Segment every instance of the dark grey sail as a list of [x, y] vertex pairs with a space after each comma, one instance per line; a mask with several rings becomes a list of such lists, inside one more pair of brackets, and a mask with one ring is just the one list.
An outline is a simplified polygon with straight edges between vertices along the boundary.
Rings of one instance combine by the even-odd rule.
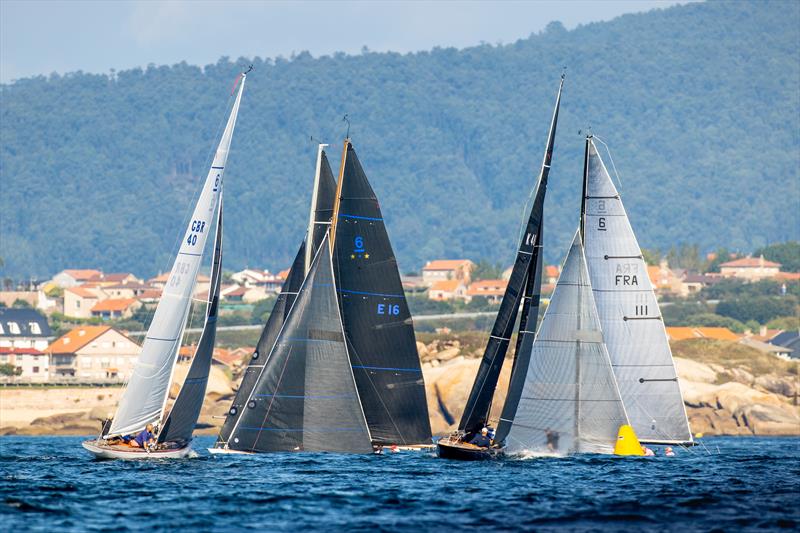
[[212, 259], [211, 282], [204, 325], [194, 356], [187, 375], [173, 406], [158, 435], [158, 442], [189, 442], [200, 414], [205, 396], [215, 342], [221, 280], [223, 213], [222, 194], [220, 194], [220, 204], [216, 230], [214, 250]]
[[[551, 162], [564, 78], [562, 74], [542, 167], [534, 190], [533, 199], [524, 234], [519, 245], [515, 261], [506, 291], [504, 295], [474, 383], [461, 418], [458, 429], [468, 434], [478, 432], [487, 423], [492, 401], [514, 328], [521, 302], [524, 296], [529, 296], [523, 306], [525, 324], [534, 329], [538, 316], [541, 275], [541, 237], [544, 201]], [[504, 419], [512, 420], [524, 380], [524, 376], [512, 376], [520, 373], [511, 371], [514, 388], [510, 388], [510, 402], [507, 402], [508, 412], [504, 407]], [[496, 442], [502, 441], [509, 429], [506, 424], [501, 424], [495, 437]], [[527, 365], [521, 368], [515, 360], [515, 367], [526, 369]]]
[[495, 442], [502, 443], [509, 433], [518, 407], [531, 357], [531, 350], [535, 337], [540, 308], [542, 271], [543, 265], [543, 208], [553, 151], [564, 78], [563, 74], [552, 119], [544, 157], [540, 173], [540, 178], [534, 193], [534, 205], [531, 213], [539, 220], [536, 231], [537, 241], [533, 249], [523, 296], [515, 354], [508, 390], [495, 437]]
[[274, 346], [256, 386], [252, 392], [228, 442], [228, 448], [233, 450], [266, 452], [287, 451], [322, 451], [348, 453], [371, 453], [373, 448], [360, 402], [347, 352], [338, 304], [329, 247], [326, 238], [322, 244]]
[[[246, 368], [239, 387], [219, 434], [215, 447], [222, 447], [229, 440], [230, 434], [252, 391], [264, 366], [264, 362], [271, 350], [294, 302], [297, 293], [306, 274], [304, 266], [306, 241], [303, 241], [300, 246], [273, 308], [261, 334], [255, 350]], [[313, 236], [314, 251], [318, 250], [330, 222], [336, 187], [335, 181], [324, 150], [321, 154], [319, 179], [317, 183], [316, 200], [312, 208], [315, 222]]]
[[373, 441], [377, 444], [429, 444], [432, 439], [424, 384], [411, 317], [401, 282], [396, 260], [386, 230], [378, 201], [350, 142], [346, 139], [343, 166], [338, 190], [339, 198], [334, 210], [334, 265], [348, 349], [359, 393]]

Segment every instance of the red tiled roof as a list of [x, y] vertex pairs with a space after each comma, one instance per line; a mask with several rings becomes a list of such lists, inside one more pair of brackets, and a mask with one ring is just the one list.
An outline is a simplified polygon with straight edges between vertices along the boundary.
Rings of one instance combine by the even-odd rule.
[[91, 312], [116, 311], [124, 311], [137, 302], [137, 300], [133, 298], [122, 298], [118, 299], [108, 299], [99, 302], [92, 307]]
[[112, 329], [110, 326], [83, 326], [74, 329], [52, 342], [46, 350], [49, 353], [73, 353], [86, 345], [106, 332]]
[[442, 280], [436, 282], [431, 286], [429, 290], [432, 291], [455, 292], [457, 288], [461, 285], [461, 280]]
[[[762, 266], [762, 259], [760, 258], [747, 257], [723, 263], [718, 266], [722, 267], [743, 268], [757, 268]], [[782, 265], [765, 259], [763, 261], [763, 266], [771, 268], [779, 267]]]
[[506, 280], [496, 279], [498, 280], [481, 280], [471, 283], [468, 289], [467, 294], [471, 296], [500, 296], [504, 294], [508, 283]]
[[706, 338], [720, 340], [738, 341], [740, 336], [728, 329], [723, 327], [666, 327], [667, 334], [670, 339], [674, 341], [687, 339], [700, 338]]
[[82, 286], [72, 287], [65, 289], [65, 291], [73, 293], [83, 298], [91, 298], [96, 299], [98, 298], [97, 294]]
[[102, 276], [102, 272], [98, 270], [90, 269], [65, 269], [63, 272], [67, 274], [76, 280], [83, 281]]
[[44, 353], [34, 348], [30, 348], [0, 347], [0, 354], [26, 355], [44, 355]]
[[558, 267], [554, 265], [547, 265], [545, 268], [545, 277], [552, 278], [558, 278], [560, 273]]
[[427, 263], [423, 268], [424, 271], [455, 270], [473, 263], [469, 259], [458, 259], [456, 260], [434, 260]]

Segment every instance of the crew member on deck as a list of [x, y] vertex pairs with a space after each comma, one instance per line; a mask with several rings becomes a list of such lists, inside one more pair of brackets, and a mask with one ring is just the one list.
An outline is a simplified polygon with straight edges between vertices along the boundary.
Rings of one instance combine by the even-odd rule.
[[549, 451], [554, 453], [558, 448], [559, 438], [559, 434], [557, 431], [547, 428], [545, 431], [546, 444]]
[[488, 428], [484, 427], [479, 435], [477, 435], [470, 440], [469, 443], [479, 447], [486, 448], [490, 447], [491, 441], [488, 435]]
[[153, 433], [154, 428], [152, 424], [147, 424], [146, 428], [133, 438], [129, 443], [130, 447], [146, 448], [150, 446], [155, 444], [155, 437]]

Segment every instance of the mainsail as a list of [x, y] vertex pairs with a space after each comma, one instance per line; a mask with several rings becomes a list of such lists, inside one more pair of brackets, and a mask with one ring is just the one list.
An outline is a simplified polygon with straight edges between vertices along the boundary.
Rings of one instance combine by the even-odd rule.
[[687, 443], [692, 441], [676, 372], [659, 307], [652, 288], [642, 254], [619, 195], [597, 150], [593, 139], [590, 135], [586, 141], [582, 227], [590, 278], [605, 339], [622, 398], [632, 425], [641, 441], [660, 443]]
[[[239, 388], [220, 431], [216, 445], [221, 448], [229, 441], [231, 432], [261, 374], [266, 360], [291, 309], [297, 294], [307, 273], [304, 265], [308, 235], [305, 240], [301, 243], [283, 286], [260, 336], [254, 352], [243, 375]], [[320, 150], [318, 154], [315, 188], [312, 197], [311, 216], [314, 221], [312, 235], [312, 247], [315, 253], [325, 235], [330, 221], [336, 185], [325, 151]]]
[[[528, 353], [527, 347], [531, 341], [538, 317], [541, 276], [541, 239], [544, 202], [552, 156], [564, 79], [562, 75], [550, 128], [543, 162], [533, 194], [533, 198], [524, 234], [519, 245], [507, 288], [505, 292], [476, 377], [459, 424], [459, 430], [469, 433], [478, 432], [487, 423], [494, 394], [510, 341], [521, 303], [523, 304], [522, 328], [521, 335], [518, 339], [517, 353]], [[499, 443], [508, 434], [522, 387], [524, 376], [517, 371], [519, 361], [515, 360], [509, 392], [495, 439]], [[526, 368], [527, 361], [522, 360], [522, 369]]]
[[133, 433], [162, 418], [167, 399], [167, 395], [191, 302], [197, 275], [220, 195], [224, 171], [247, 74], [242, 74], [239, 88], [231, 112], [208, 174], [185, 233], [178, 253], [147, 333], [134, 370], [122, 397], [107, 436]]
[[351, 143], [346, 139], [332, 224], [334, 267], [348, 349], [360, 397], [373, 442], [377, 444], [415, 444], [430, 443], [431, 433], [424, 383], [410, 313], [402, 286], [396, 260], [386, 230], [377, 198], [362, 168]]
[[211, 273], [211, 282], [208, 296], [205, 322], [191, 365], [178, 395], [158, 435], [158, 442], [187, 442], [191, 440], [193, 431], [201, 412], [211, 366], [216, 334], [216, 328], [221, 282], [223, 212], [222, 194], [220, 200]]
[[628, 422], [605, 345], [593, 297], [580, 236], [576, 233], [551, 300], [529, 354], [527, 367], [518, 369], [524, 376], [524, 385], [515, 418], [506, 442], [506, 451], [510, 453], [524, 452], [566, 453], [612, 453], [619, 428]]
[[369, 432], [360, 403], [344, 339], [335, 286], [330, 251], [324, 240], [266, 363], [262, 374], [233, 430], [228, 445], [230, 449], [244, 451], [326, 451], [360, 453], [370, 453], [372, 449]]

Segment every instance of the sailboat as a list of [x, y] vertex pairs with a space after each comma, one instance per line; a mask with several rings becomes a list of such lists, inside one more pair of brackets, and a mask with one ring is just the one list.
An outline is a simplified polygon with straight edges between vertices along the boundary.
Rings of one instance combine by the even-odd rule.
[[[290, 451], [317, 451], [347, 453], [368, 453], [385, 445], [418, 446], [430, 443], [430, 431], [423, 379], [413, 332], [413, 326], [394, 257], [377, 200], [348, 137], [345, 142], [330, 222], [303, 282], [264, 362], [254, 368], [254, 383], [235, 403], [229, 416], [230, 430], [221, 434], [216, 451], [243, 453]], [[299, 268], [306, 251], [298, 254], [295, 265]]]
[[659, 307], [647, 271], [646, 264], [619, 194], [596, 147], [593, 135], [586, 137], [582, 213], [585, 250], [591, 284], [604, 337], [623, 402], [632, 426], [642, 443], [688, 445], [693, 443], [675, 367]]
[[468, 443], [471, 437], [477, 434], [487, 425], [494, 395], [518, 315], [520, 319], [516, 347], [516, 355], [512, 368], [509, 388], [494, 441], [500, 443], [507, 436], [520, 400], [539, 313], [541, 291], [543, 210], [554, 145], [561, 98], [565, 77], [562, 73], [542, 164], [533, 192], [531, 205], [510, 277], [480, 365], [456, 432], [438, 441], [437, 446], [438, 455], [443, 458], [470, 460], [486, 459], [497, 455], [501, 447], [479, 448]]
[[580, 232], [576, 232], [551, 299], [540, 326], [529, 356], [520, 402], [504, 448], [506, 454], [558, 455], [576, 453], [613, 453], [620, 428], [629, 424], [614, 375], [594, 301]]
[[[221, 275], [222, 247], [222, 199], [223, 177], [247, 75], [242, 72], [233, 105], [211, 166], [183, 237], [169, 277], [157, 306], [132, 375], [122, 395], [116, 413], [110, 423], [105, 423], [98, 439], [82, 442], [83, 447], [99, 459], [179, 458], [189, 455], [192, 432], [199, 416], [208, 378], [215, 337]], [[185, 381], [171, 410], [167, 412], [168, 395], [189, 313], [198, 273], [207, 239], [212, 229], [215, 213], [217, 218], [211, 277], [204, 325], [194, 358]], [[152, 423], [156, 429], [156, 446], [137, 448], [120, 443], [120, 438], [139, 432]]]

